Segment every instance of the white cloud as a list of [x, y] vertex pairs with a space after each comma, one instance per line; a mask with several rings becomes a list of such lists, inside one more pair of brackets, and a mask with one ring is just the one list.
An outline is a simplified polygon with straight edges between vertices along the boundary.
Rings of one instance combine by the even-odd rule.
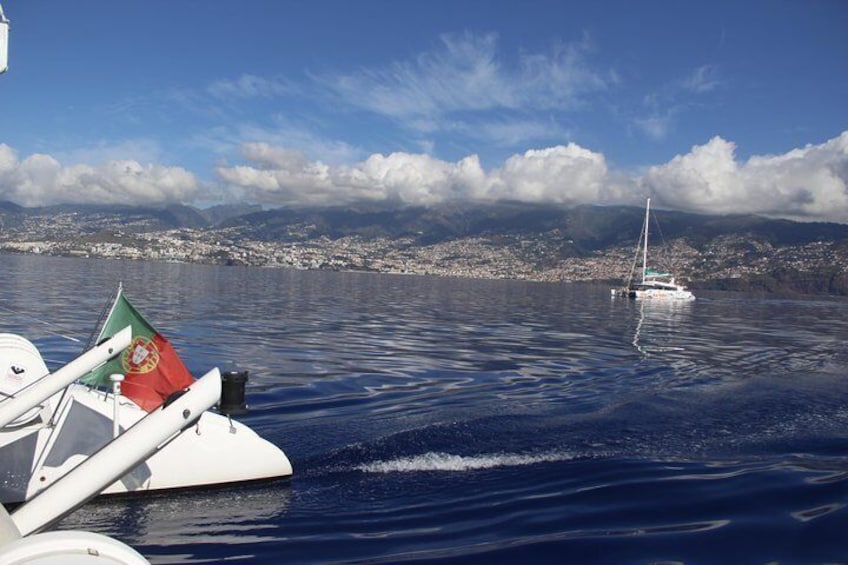
[[244, 149], [244, 156], [255, 164], [233, 167], [219, 167], [216, 171], [222, 181], [235, 187], [245, 196], [270, 205], [295, 204], [341, 204], [362, 199], [424, 205], [461, 200], [483, 200], [514, 199], [532, 202], [583, 203], [612, 203], [627, 197], [622, 183], [608, 172], [604, 156], [572, 144], [527, 152], [509, 158], [502, 167], [488, 172], [484, 171], [477, 156], [471, 155], [455, 163], [443, 161], [424, 154], [394, 153], [387, 156], [375, 154], [352, 166], [331, 167], [319, 162], [308, 162], [301, 153], [260, 144], [251, 144]]
[[608, 203], [610, 199], [611, 180], [604, 156], [572, 143], [566, 146], [560, 146], [544, 149], [527, 151], [522, 155], [515, 155], [507, 159], [503, 167], [494, 173], [495, 181], [489, 196], [497, 198], [509, 198], [532, 202], [550, 202], [570, 204], [597, 203]]
[[637, 129], [641, 131], [648, 137], [657, 141], [665, 139], [672, 127], [673, 121], [673, 114], [670, 113], [662, 116], [657, 115], [641, 118], [634, 118], [633, 123]]
[[848, 131], [820, 145], [811, 145], [780, 155], [753, 156], [747, 162], [738, 162], [735, 157], [735, 144], [716, 136], [706, 144], [694, 147], [687, 155], [678, 155], [667, 164], [651, 167], [639, 181], [645, 188], [655, 194], [661, 204], [674, 209], [705, 213], [749, 213], [804, 220], [818, 220], [848, 223]]
[[718, 75], [718, 71], [716, 67], [712, 65], [704, 65], [695, 69], [686, 77], [682, 80], [680, 85], [683, 89], [691, 92], [700, 93], [710, 92], [718, 88], [721, 84]]
[[[747, 213], [803, 220], [848, 223], [848, 130], [832, 140], [774, 155], [752, 156], [746, 161], [737, 160], [735, 144], [718, 136], [667, 163], [651, 167], [637, 177], [610, 168], [604, 155], [573, 143], [528, 151], [508, 157], [500, 167], [485, 170], [476, 154], [451, 163], [425, 154], [404, 153], [374, 154], [354, 164], [329, 164], [308, 158], [305, 153], [262, 141], [242, 145], [243, 163], [234, 166], [222, 165], [215, 169], [222, 193], [229, 199], [272, 205], [336, 205], [366, 200], [425, 205], [463, 200], [478, 201], [509, 199], [540, 203], [581, 204], [637, 204], [650, 194], [660, 207], [700, 213]], [[192, 203], [207, 196], [193, 174], [182, 168], [114, 159], [98, 165], [79, 164], [65, 166], [52, 155], [34, 154], [20, 160], [13, 148], [0, 143], [0, 199], [30, 206], [68, 202], [93, 203], [156, 204], [172, 202]]]
[[375, 154], [352, 166], [331, 167], [321, 162], [310, 162], [299, 152], [256, 143], [246, 146], [243, 155], [258, 166], [217, 167], [216, 171], [220, 179], [239, 190], [246, 198], [272, 205], [295, 204], [325, 205], [349, 203], [362, 200], [385, 201], [414, 204], [430, 204], [467, 196], [468, 190], [484, 177], [477, 156], [467, 158], [457, 163], [449, 163], [421, 154], [394, 153], [387, 156]]
[[569, 110], [583, 104], [585, 95], [605, 89], [617, 81], [616, 74], [597, 72], [587, 62], [588, 41], [556, 46], [548, 53], [527, 53], [519, 55], [519, 63], [514, 68], [502, 65], [497, 53], [497, 35], [492, 33], [483, 35], [466, 33], [459, 35], [442, 35], [439, 47], [412, 60], [398, 61], [382, 69], [366, 69], [354, 74], [325, 75], [314, 77], [346, 103], [401, 122], [404, 126], [433, 131], [446, 115], [457, 120], [461, 114], [494, 110], [510, 111]]
[[477, 110], [498, 107], [514, 107], [513, 88], [502, 79], [502, 71], [495, 57], [497, 38], [495, 34], [480, 35], [466, 34], [462, 36], [442, 35], [440, 49], [420, 55], [412, 61], [396, 62], [384, 69], [366, 69], [354, 74], [320, 77], [315, 77], [348, 103], [378, 114], [400, 119], [439, 115], [456, 110]]
[[99, 164], [114, 160], [124, 160], [129, 159], [141, 162], [157, 162], [162, 160], [163, 152], [157, 141], [151, 138], [136, 138], [116, 141], [108, 141], [102, 140], [88, 146], [79, 147], [67, 152], [62, 152], [54, 155], [58, 161], [68, 163], [78, 163]]
[[362, 157], [362, 151], [344, 141], [328, 140], [317, 135], [304, 125], [281, 116], [276, 116], [272, 127], [262, 127], [251, 124], [242, 124], [211, 129], [189, 138], [188, 145], [222, 157], [241, 152], [255, 142], [275, 147], [297, 147], [304, 152], [328, 163], [346, 163]]
[[181, 167], [170, 167], [153, 164], [144, 165], [132, 160], [110, 160], [96, 166], [81, 164], [66, 167], [50, 155], [34, 154], [20, 161], [14, 150], [5, 144], [0, 144], [0, 199], [9, 200], [24, 206], [36, 206], [61, 203], [132, 204], [155, 204], [193, 201], [199, 194], [200, 186], [194, 175]]
[[642, 102], [644, 108], [639, 112], [643, 115], [632, 116], [631, 122], [634, 127], [648, 138], [657, 141], [663, 141], [676, 128], [679, 117], [695, 107], [697, 101], [703, 101], [707, 95], [719, 89], [722, 85], [717, 67], [711, 65], [703, 65], [689, 72], [686, 76], [670, 82], [644, 96]]
[[331, 166], [308, 160], [303, 154], [262, 144], [246, 146], [244, 154], [252, 164], [216, 169], [220, 179], [247, 197], [271, 205], [296, 204], [342, 204], [363, 199], [425, 205], [462, 199], [473, 200], [515, 199], [529, 202], [573, 204], [633, 204], [652, 194], [659, 205], [673, 209], [703, 213], [748, 213], [805, 220], [848, 222], [848, 130], [835, 139], [779, 155], [751, 157], [746, 163], [735, 160], [735, 144], [718, 137], [662, 165], [650, 167], [642, 176], [634, 177], [609, 169], [604, 156], [573, 143], [530, 151], [509, 157], [500, 168], [484, 171], [476, 154], [454, 163], [419, 154], [395, 153], [387, 156], [376, 154], [352, 166]]
[[213, 83], [207, 88], [207, 92], [213, 97], [222, 99], [269, 98], [294, 93], [300, 89], [294, 83], [278, 78], [270, 79], [249, 74], [244, 74], [233, 80], [220, 80]]
[[568, 138], [572, 136], [571, 132], [563, 128], [553, 121], [546, 121], [530, 119], [518, 119], [514, 120], [500, 119], [493, 119], [477, 124], [466, 124], [461, 131], [469, 138], [483, 140], [504, 147], [511, 147], [525, 145], [532, 140], [553, 137], [559, 139]]

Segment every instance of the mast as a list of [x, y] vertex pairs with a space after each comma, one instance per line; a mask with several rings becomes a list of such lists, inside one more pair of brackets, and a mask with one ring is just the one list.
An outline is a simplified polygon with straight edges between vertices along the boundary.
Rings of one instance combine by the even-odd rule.
[[643, 252], [642, 280], [643, 284], [645, 281], [647, 270], [647, 259], [648, 241], [649, 221], [650, 199], [648, 197], [646, 207], [646, 213], [644, 223], [644, 232], [643, 237], [644, 241]]

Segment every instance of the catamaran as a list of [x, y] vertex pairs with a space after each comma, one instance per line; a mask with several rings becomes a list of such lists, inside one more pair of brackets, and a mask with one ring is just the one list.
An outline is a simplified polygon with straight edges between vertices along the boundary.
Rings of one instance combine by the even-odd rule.
[[[37, 348], [23, 336], [0, 333], [0, 503], [26, 502], [97, 453], [101, 448], [149, 414], [166, 407], [196, 383], [169, 342], [133, 306], [119, 287], [95, 346], [51, 374]], [[223, 374], [225, 392], [216, 410], [205, 410], [193, 425], [192, 433], [184, 433], [102, 490], [102, 494], [135, 493], [166, 489], [179, 489], [283, 478], [292, 475], [292, 465], [282, 450], [231, 417], [245, 410], [243, 399], [245, 373]], [[227, 393], [234, 381], [242, 390]]]
[[639, 257], [634, 260], [626, 286], [611, 289], [612, 296], [623, 296], [636, 299], [667, 300], [695, 300], [695, 295], [683, 285], [677, 282], [675, 278], [670, 272], [648, 268], [648, 245], [650, 210], [650, 198], [647, 198], [646, 209], [643, 227], [637, 247], [637, 253], [641, 249], [642, 264], [640, 281], [634, 280], [633, 274]]

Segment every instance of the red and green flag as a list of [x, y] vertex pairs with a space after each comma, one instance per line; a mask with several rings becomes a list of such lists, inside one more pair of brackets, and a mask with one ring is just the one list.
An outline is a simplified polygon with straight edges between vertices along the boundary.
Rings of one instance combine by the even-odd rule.
[[130, 345], [122, 354], [96, 369], [83, 378], [82, 382], [95, 386], [110, 386], [109, 375], [117, 373], [126, 375], [121, 387], [122, 394], [130, 399], [148, 412], [155, 410], [174, 392], [185, 389], [193, 383], [194, 379], [168, 340], [153, 327], [130, 303], [119, 288], [117, 297], [98, 337], [98, 343], [104, 339], [109, 338], [128, 325], [132, 325], [132, 340]]

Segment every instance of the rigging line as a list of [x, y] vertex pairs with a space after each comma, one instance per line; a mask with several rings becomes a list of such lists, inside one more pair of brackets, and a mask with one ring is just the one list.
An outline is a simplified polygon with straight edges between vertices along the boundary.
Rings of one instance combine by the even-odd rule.
[[[55, 327], [61, 329], [61, 325], [45, 321], [30, 314], [25, 313], [0, 305], [0, 309], [10, 313], [28, 318], [34, 321], [45, 325], [51, 328]], [[49, 334], [69, 340], [74, 342], [81, 343], [80, 339], [54, 331], [48, 331]]]
[[122, 287], [122, 283], [119, 282], [117, 289], [112, 293], [104, 305], [89, 336], [89, 338], [85, 348], [86, 350], [92, 348], [99, 335], [102, 326], [107, 316], [111, 306], [117, 298], [119, 292], [121, 292]]
[[641, 248], [644, 235], [643, 232], [640, 232], [640, 237], [636, 245], [634, 253], [634, 257], [632, 262], [628, 279], [627, 287], [630, 288], [631, 284], [638, 260]]
[[[634, 255], [628, 278], [627, 287], [630, 288], [634, 273], [637, 265], [644, 241], [647, 218], [643, 222], [640, 230], [640, 234], [634, 250]], [[643, 271], [642, 278], [644, 279], [645, 274]]]
[[660, 238], [661, 244], [659, 251], [662, 256], [662, 265], [669, 269], [673, 268], [670, 252], [670, 247], [667, 243], [664, 237], [659, 220], [655, 213], [653, 216], [654, 223]]

